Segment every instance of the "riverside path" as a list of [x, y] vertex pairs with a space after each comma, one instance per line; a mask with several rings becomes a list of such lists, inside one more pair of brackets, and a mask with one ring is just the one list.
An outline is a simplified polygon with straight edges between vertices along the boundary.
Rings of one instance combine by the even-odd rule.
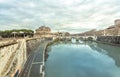
[[41, 67], [42, 64], [43, 66], [43, 52], [46, 45], [49, 41], [45, 41], [47, 40], [43, 41], [35, 52], [32, 52], [32, 53], [28, 59], [25, 65], [23, 70], [21, 72], [19, 76], [20, 77], [41, 77], [40, 73]]

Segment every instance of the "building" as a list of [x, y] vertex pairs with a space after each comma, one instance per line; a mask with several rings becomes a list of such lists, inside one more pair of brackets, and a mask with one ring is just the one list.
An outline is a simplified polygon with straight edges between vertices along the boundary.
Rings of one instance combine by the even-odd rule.
[[104, 29], [105, 31], [105, 36], [113, 36], [117, 33], [115, 33], [116, 26], [114, 25], [110, 26], [108, 28]]
[[36, 32], [34, 36], [37, 37], [51, 37], [52, 36], [51, 29], [50, 28], [45, 26], [43, 26], [39, 27], [37, 30], [36, 28]]
[[114, 21], [114, 25], [108, 27], [108, 28], [101, 30], [96, 31], [95, 29], [78, 34], [81, 36], [86, 36], [84, 35], [89, 36], [93, 36], [91, 35], [100, 36], [120, 36], [120, 19], [118, 19]]
[[118, 20], [115, 20], [115, 24], [116, 28], [115, 31], [117, 36], [120, 36], [120, 19], [116, 19]]
[[119, 27], [120, 29], [120, 19], [116, 19], [118, 20], [115, 20], [114, 24], [115, 22], [115, 26]]
[[45, 26], [43, 26], [39, 27], [37, 30], [36, 28], [36, 33], [41, 34], [48, 34], [52, 31], [51, 30], [50, 28]]
[[103, 30], [99, 30], [95, 32], [95, 35], [98, 36], [103, 36], [105, 31]]
[[92, 30], [87, 31], [80, 34], [78, 35], [82, 36], [86, 36], [84, 35], [89, 36], [94, 36], [96, 31], [96, 29], [92, 29]]

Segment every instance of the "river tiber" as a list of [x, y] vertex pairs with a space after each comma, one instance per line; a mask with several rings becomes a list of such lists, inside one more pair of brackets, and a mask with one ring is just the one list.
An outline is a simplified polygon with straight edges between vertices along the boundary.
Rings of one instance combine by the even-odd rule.
[[0, 77], [120, 77], [120, 0], [0, 0]]

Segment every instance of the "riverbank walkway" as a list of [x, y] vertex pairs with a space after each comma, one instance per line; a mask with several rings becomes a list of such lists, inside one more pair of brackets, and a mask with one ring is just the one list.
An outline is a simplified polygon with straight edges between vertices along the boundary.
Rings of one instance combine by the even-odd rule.
[[40, 70], [41, 72], [41, 67], [43, 64], [43, 54], [45, 47], [48, 42], [49, 42], [51, 41], [46, 41], [46, 40], [42, 42], [41, 43], [40, 45], [35, 52], [32, 52], [32, 53], [28, 59], [24, 67], [24, 68], [20, 74], [19, 77], [41, 77]]

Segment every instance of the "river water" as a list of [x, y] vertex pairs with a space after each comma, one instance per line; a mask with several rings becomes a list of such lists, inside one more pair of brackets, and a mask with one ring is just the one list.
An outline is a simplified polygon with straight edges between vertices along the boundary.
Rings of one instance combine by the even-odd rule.
[[47, 49], [49, 49], [49, 56], [45, 64], [45, 77], [120, 77], [120, 48], [115, 46], [106, 45], [104, 44], [100, 44], [93, 42], [78, 42], [66, 43], [60, 42], [60, 43], [53, 45]]

